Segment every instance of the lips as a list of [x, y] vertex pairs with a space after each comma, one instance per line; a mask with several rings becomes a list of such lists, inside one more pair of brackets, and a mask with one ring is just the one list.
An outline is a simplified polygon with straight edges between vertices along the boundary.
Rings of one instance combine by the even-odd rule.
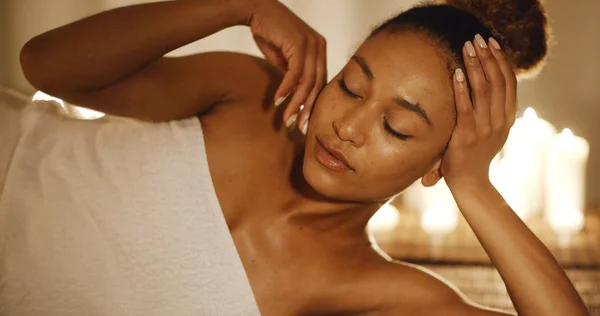
[[325, 167], [331, 170], [338, 172], [342, 172], [352, 170], [348, 162], [343, 153], [317, 138], [316, 139], [314, 151], [316, 160]]

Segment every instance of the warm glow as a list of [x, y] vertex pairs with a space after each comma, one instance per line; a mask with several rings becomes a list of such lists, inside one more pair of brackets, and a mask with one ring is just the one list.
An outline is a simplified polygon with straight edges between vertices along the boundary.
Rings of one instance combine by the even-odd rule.
[[384, 232], [389, 231], [396, 227], [400, 220], [400, 214], [396, 207], [388, 203], [387, 203], [378, 210], [369, 221], [368, 226], [369, 230], [376, 232]]
[[526, 109], [523, 116], [526, 119], [537, 119], [538, 117], [536, 111], [532, 108], [530, 107]]
[[561, 137], [574, 137], [574, 135], [572, 131], [568, 128], [566, 128], [560, 133]]
[[553, 231], [558, 235], [560, 243], [564, 246], [570, 244], [572, 236], [580, 232], [584, 225], [584, 217], [583, 213], [579, 210], [575, 209], [562, 209], [560, 210], [549, 214], [548, 222]]
[[433, 237], [441, 237], [453, 231], [456, 227], [458, 223], [458, 214], [452, 211], [442, 203], [439, 203], [427, 210], [422, 214], [420, 224], [422, 229], [429, 235]]
[[528, 194], [528, 186], [534, 185], [528, 171], [531, 170], [531, 166], [525, 162], [514, 159], [506, 158], [502, 158], [497, 163], [491, 174], [490, 179], [498, 191], [504, 198], [508, 204], [522, 220], [527, 220], [534, 214], [529, 208], [528, 200], [531, 196]]

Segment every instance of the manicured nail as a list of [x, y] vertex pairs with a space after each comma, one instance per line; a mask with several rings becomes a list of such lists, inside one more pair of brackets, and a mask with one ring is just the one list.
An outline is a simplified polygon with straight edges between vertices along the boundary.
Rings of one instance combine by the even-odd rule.
[[289, 94], [283, 97], [279, 97], [278, 99], [276, 99], [275, 103], [275, 107], [277, 107], [283, 103], [287, 98], [289, 95]]
[[463, 70], [461, 68], [457, 68], [455, 71], [456, 80], [460, 83], [463, 83], [465, 80], [465, 78]]
[[286, 127], [289, 128], [290, 128], [295, 121], [298, 115], [299, 114], [293, 114], [293, 115], [289, 117], [286, 123]]
[[477, 34], [475, 37], [475, 39], [479, 46], [484, 49], [488, 47], [486, 42], [480, 34]]
[[305, 136], [307, 134], [308, 126], [308, 122], [309, 124], [308, 118], [304, 123], [302, 128], [302, 132]]
[[492, 37], [489, 38], [490, 45], [496, 49], [500, 50], [501, 48], [500, 44]]
[[275, 102], [275, 107], [277, 107], [282, 104], [285, 100], [285, 97], [282, 97], [278, 98]]
[[470, 41], [468, 41], [465, 43], [465, 47], [467, 51], [467, 54], [471, 57], [476, 57], [476, 52], [474, 48], [474, 47]]

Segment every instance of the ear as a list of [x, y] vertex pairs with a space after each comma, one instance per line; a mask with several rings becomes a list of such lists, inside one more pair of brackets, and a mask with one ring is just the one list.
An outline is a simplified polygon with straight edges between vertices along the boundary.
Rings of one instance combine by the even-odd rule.
[[426, 174], [422, 177], [421, 181], [423, 186], [428, 187], [434, 186], [443, 176], [441, 170], [441, 164], [442, 160], [438, 158], [438, 160]]

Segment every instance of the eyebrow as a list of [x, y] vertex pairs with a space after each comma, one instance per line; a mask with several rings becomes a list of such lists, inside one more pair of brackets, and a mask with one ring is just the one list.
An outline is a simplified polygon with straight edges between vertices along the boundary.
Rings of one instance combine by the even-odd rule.
[[354, 55], [353, 57], [352, 55], [352, 60], [354, 60], [360, 67], [362, 71], [369, 81], [373, 81], [374, 77], [372, 72], [365, 59], [359, 56]]
[[414, 112], [418, 114], [427, 124], [427, 125], [431, 126], [433, 125], [431, 121], [422, 107], [417, 103], [416, 104], [412, 103], [405, 99], [400, 97], [398, 97], [394, 99], [395, 103], [406, 109]]
[[[416, 113], [426, 122], [429, 127], [433, 125], [431, 121], [422, 107], [417, 103], [413, 103], [401, 97], [394, 98], [395, 103], [408, 110], [412, 111]], [[374, 77], [372, 72], [365, 59], [362, 57], [355, 55], [351, 57], [360, 67], [362, 71], [369, 81], [373, 81]]]

